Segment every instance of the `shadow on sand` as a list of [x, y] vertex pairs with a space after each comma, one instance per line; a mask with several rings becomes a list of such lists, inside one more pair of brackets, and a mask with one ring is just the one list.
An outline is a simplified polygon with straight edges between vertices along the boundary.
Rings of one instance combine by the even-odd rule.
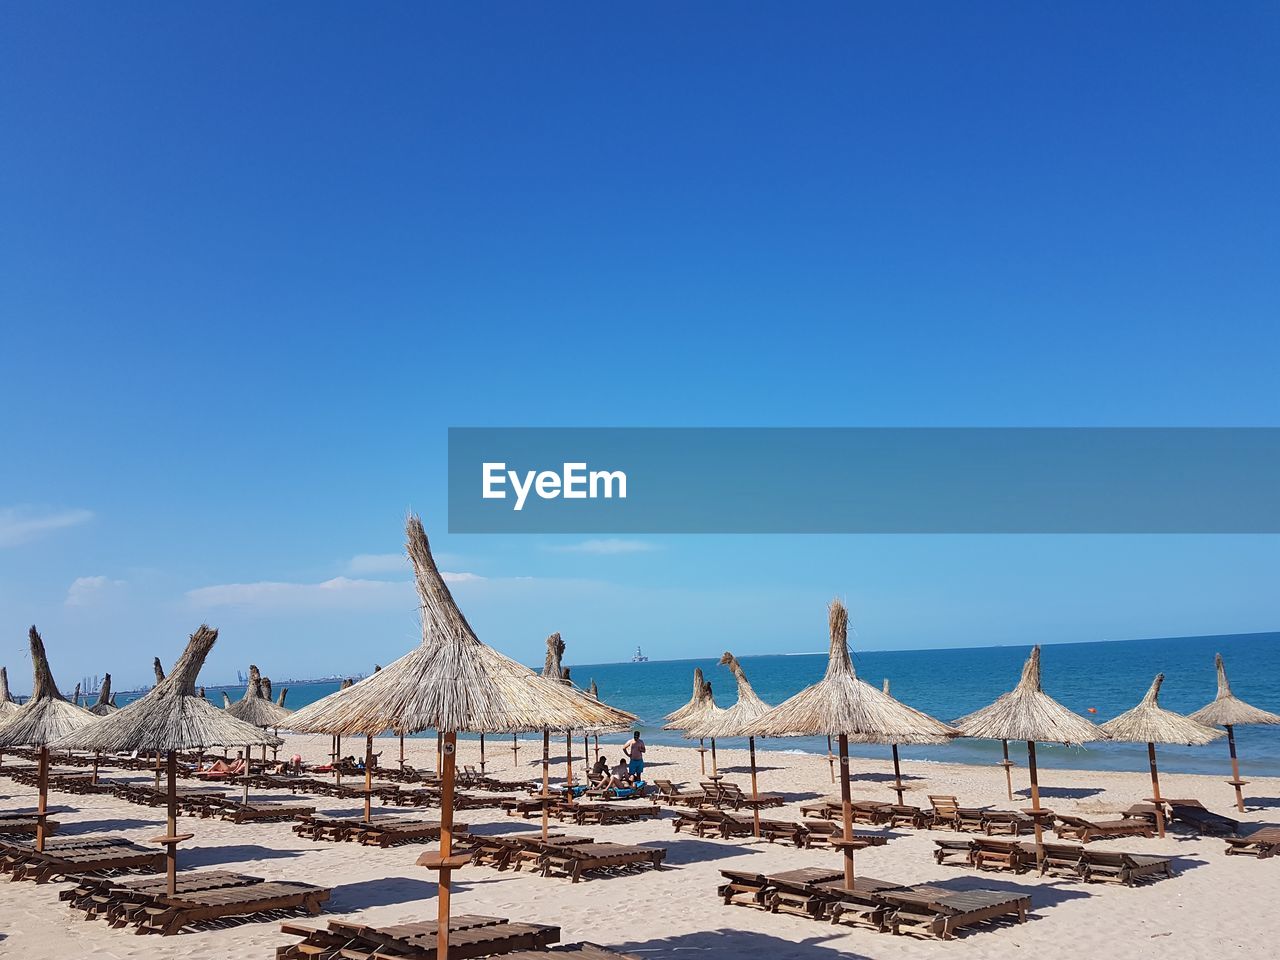
[[[849, 928], [833, 928], [828, 925], [811, 923], [795, 918], [799, 922], [788, 931], [798, 935], [803, 930], [806, 935], [797, 940], [725, 927], [670, 937], [628, 941], [610, 945], [610, 949], [641, 956], [669, 957], [702, 954], [708, 957], [768, 957], [772, 960], [869, 960], [870, 954], [855, 953], [843, 948], [827, 947], [826, 942], [847, 935]], [[791, 918], [785, 918], [781, 922], [788, 922]]]
[[[434, 901], [438, 888], [435, 882], [405, 877], [384, 877], [375, 879], [340, 885], [334, 888], [331, 898], [326, 905], [329, 912], [351, 912], [379, 906], [395, 905], [427, 900]], [[436, 905], [433, 901], [424, 908], [424, 919], [435, 919]], [[455, 892], [464, 888], [465, 884], [456, 880], [453, 885]]]
[[209, 847], [196, 847], [179, 851], [179, 862], [182, 867], [201, 867], [217, 865], [230, 865], [247, 861], [294, 858], [302, 855], [303, 851], [279, 849], [249, 844]]
[[121, 818], [117, 819], [94, 820], [71, 823], [63, 823], [58, 831], [58, 835], [76, 835], [111, 832], [151, 826], [158, 826], [164, 823], [163, 818], [147, 819], [138, 819]]
[[[1050, 798], [1071, 799], [1082, 799], [1102, 793], [1102, 788], [1070, 788], [1049, 786], [1040, 788], [1040, 795], [1042, 799]], [[1030, 788], [1015, 790], [1015, 797], [1030, 799]]]

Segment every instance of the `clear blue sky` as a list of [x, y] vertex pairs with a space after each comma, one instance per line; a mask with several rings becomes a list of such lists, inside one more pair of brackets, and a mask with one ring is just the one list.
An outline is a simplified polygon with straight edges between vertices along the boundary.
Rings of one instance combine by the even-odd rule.
[[847, 597], [861, 646], [883, 648], [1276, 630], [1280, 546], [1270, 537], [678, 537], [599, 545], [557, 538], [449, 537], [444, 527], [445, 428], [459, 425], [1280, 425], [1279, 9], [1273, 4], [855, 4], [444, 5], [174, 4], [7, 4], [0, 13], [0, 440], [0, 660], [26, 690], [25, 626], [41, 624], [63, 682], [103, 670], [139, 682], [204, 619], [222, 629], [209, 680], [256, 660], [270, 674], [368, 670], [416, 640], [414, 601], [397, 562], [405, 510], [420, 510], [480, 636], [531, 662], [551, 629], [564, 632], [571, 662], [616, 659], [640, 642], [653, 657], [822, 648], [826, 600]]

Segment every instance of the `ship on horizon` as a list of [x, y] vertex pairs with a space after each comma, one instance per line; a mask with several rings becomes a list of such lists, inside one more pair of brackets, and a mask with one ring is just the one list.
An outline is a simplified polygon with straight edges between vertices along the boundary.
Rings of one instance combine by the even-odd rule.
[[641, 648], [637, 646], [635, 653], [631, 659], [631, 662], [635, 663], [648, 662], [649, 658], [642, 653]]

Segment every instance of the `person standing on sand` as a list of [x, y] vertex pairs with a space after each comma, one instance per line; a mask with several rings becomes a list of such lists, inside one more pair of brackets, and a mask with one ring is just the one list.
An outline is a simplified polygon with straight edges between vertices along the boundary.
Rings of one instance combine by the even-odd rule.
[[640, 731], [636, 729], [633, 733], [633, 738], [624, 745], [623, 752], [629, 762], [629, 772], [634, 781], [642, 778], [645, 765], [644, 756], [647, 748], [641, 737]]

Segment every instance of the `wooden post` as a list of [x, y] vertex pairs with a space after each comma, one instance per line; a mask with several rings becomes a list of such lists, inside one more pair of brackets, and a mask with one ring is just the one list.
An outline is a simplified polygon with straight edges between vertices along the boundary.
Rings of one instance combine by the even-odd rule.
[[828, 751], [827, 758], [829, 766], [830, 776], [831, 781], [834, 785], [836, 781], [835, 770], [835, 757], [832, 751], [832, 744], [831, 737], [827, 736], [827, 741]]
[[335, 780], [336, 786], [340, 787], [342, 774], [341, 767], [342, 762], [341, 751], [341, 735], [335, 736], [335, 755], [334, 764]]
[[45, 847], [46, 833], [47, 799], [49, 772], [49, 751], [47, 746], [41, 746], [39, 754], [38, 769], [38, 796], [36, 838], [36, 852], [43, 852]]
[[480, 771], [483, 777], [486, 773], [485, 740], [485, 734], [481, 733], [479, 736], [480, 754]]
[[1009, 758], [1008, 740], [1001, 740], [1002, 745], [1003, 759], [1000, 763], [1003, 767], [1006, 775], [1007, 797], [1012, 802], [1013, 796], [1011, 774], [1011, 769], [1014, 764]]
[[698, 751], [700, 755], [700, 768], [702, 776], [706, 776], [706, 751], [704, 738], [700, 737]]
[[842, 733], [838, 738], [839, 747], [840, 781], [842, 809], [844, 875], [846, 889], [852, 889], [855, 883], [853, 842], [853, 822], [849, 775], [848, 744], [847, 735]]
[[1027, 741], [1031, 802], [1036, 849], [1037, 867], [1042, 864], [1044, 855], [1042, 823], [1040, 813], [1040, 794], [1039, 789], [1035, 741]]
[[714, 737], [711, 738], [711, 748], [710, 748], [712, 760], [712, 776], [718, 776], [718, 764], [716, 752], [716, 741]]
[[517, 734], [513, 733], [512, 736], [513, 770], [518, 766], [518, 752], [519, 748]]
[[373, 738], [370, 734], [366, 739], [365, 779], [364, 819], [366, 823], [371, 822], [372, 771], [373, 758], [372, 754]]
[[895, 781], [894, 789], [897, 796], [897, 803], [901, 806], [904, 802], [904, 789], [901, 778], [898, 746], [896, 743], [892, 745], [892, 754], [894, 767]]
[[593, 738], [594, 760], [598, 761], [600, 753], [599, 744], [599, 733], [594, 733]]
[[760, 835], [760, 818], [758, 798], [757, 771], [755, 743], [753, 735], [749, 739], [749, 750], [751, 774], [751, 784], [753, 804], [753, 829], [754, 837], [758, 839]]
[[544, 841], [548, 838], [549, 816], [549, 729], [544, 727], [542, 770], [543, 774], [542, 779], [542, 840]]
[[1153, 742], [1148, 742], [1147, 746], [1153, 793], [1152, 796], [1155, 808], [1156, 823], [1159, 837], [1165, 838], [1165, 821], [1159, 785], [1155, 746]]
[[167, 753], [167, 811], [166, 824], [167, 828], [166, 859], [167, 892], [172, 897], [176, 892], [177, 852], [177, 804], [176, 759], [175, 751], [171, 750]]
[[569, 791], [568, 802], [572, 805], [573, 797], [572, 793], [573, 781], [572, 742], [572, 735], [571, 730], [566, 730], [566, 759], [567, 763], [566, 782], [566, 786]]
[[100, 751], [95, 750], [93, 763], [91, 783], [96, 786], [99, 780], [99, 767]]
[[443, 745], [442, 734], [437, 730], [437, 764], [436, 769], [438, 774], [442, 774], [443, 764]]
[[447, 960], [448, 950], [451, 881], [451, 868], [448, 863], [452, 853], [452, 827], [456, 762], [456, 732], [450, 732], [445, 737], [442, 746], [443, 756], [441, 810], [441, 833], [440, 844], [441, 862], [438, 891], [438, 913], [437, 954], [438, 960]]
[[[246, 760], [243, 770], [243, 803], [247, 808], [249, 801], [249, 786], [250, 772], [248, 764]], [[248, 748], [246, 746], [246, 753]]]
[[1236, 805], [1239, 812], [1245, 812], [1245, 807], [1242, 790], [1243, 784], [1240, 775], [1233, 725], [1225, 725], [1228, 741], [1232, 770], [1232, 782], [1236, 799]]
[[398, 762], [399, 768], [402, 772], [405, 764], [405, 751], [404, 747], [405, 737], [402, 731], [399, 736], [399, 755]]

